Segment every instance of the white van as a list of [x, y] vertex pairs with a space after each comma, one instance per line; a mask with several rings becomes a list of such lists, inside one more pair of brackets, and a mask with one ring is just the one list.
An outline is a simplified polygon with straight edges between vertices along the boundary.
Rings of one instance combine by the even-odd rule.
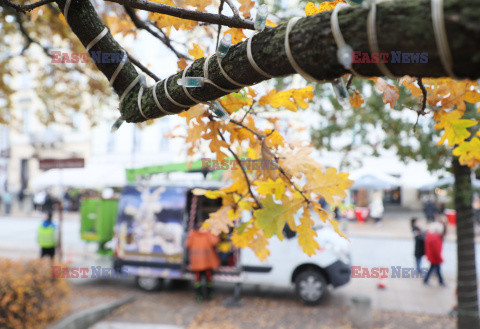
[[[208, 213], [220, 208], [221, 201], [193, 195], [191, 190], [195, 187], [219, 188], [212, 183], [205, 183], [200, 187], [198, 183], [194, 186], [182, 185], [173, 186], [143, 187], [127, 186], [120, 197], [114, 244], [114, 268], [129, 275], [135, 275], [137, 284], [142, 289], [149, 291], [159, 289], [164, 278], [193, 280], [193, 274], [187, 269], [188, 257], [184, 244], [188, 232], [193, 228], [196, 221], [208, 217]], [[270, 255], [266, 261], [260, 261], [250, 249], [232, 250], [230, 257], [214, 272], [213, 281], [223, 281], [235, 283], [243, 283], [286, 288], [294, 286], [298, 297], [306, 304], [319, 304], [326, 296], [328, 284], [337, 287], [349, 282], [351, 273], [349, 247], [349, 242], [339, 236], [329, 226], [317, 226], [316, 230], [318, 235], [317, 240], [322, 249], [311, 257], [307, 256], [298, 245], [296, 234], [286, 226], [284, 230], [285, 238], [282, 242], [276, 236], [269, 241]]]

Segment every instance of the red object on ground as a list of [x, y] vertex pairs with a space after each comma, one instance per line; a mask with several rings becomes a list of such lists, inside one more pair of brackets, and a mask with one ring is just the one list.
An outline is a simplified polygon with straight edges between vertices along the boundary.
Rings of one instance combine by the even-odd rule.
[[448, 220], [448, 223], [451, 225], [456, 225], [456, 210], [450, 209], [446, 209], [445, 212], [445, 214]]
[[377, 284], [377, 288], [380, 289], [386, 289], [386, 283], [384, 279], [380, 279]]
[[357, 219], [357, 222], [362, 223], [364, 223], [367, 218], [369, 213], [369, 209], [368, 208], [358, 207], [355, 210], [355, 215]]

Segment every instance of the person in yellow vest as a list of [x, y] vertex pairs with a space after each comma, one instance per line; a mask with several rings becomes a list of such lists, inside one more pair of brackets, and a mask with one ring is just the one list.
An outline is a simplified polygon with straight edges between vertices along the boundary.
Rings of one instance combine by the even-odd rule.
[[56, 226], [52, 223], [52, 213], [48, 211], [47, 217], [42, 223], [38, 229], [37, 234], [37, 241], [41, 248], [41, 258], [48, 255], [52, 260], [55, 255], [55, 250], [57, 243], [57, 231]]

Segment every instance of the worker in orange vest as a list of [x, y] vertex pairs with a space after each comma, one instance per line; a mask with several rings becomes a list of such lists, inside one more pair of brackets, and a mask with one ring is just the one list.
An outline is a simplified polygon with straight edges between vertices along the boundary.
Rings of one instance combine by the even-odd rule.
[[[188, 236], [186, 242], [186, 247], [189, 252], [190, 270], [194, 271], [195, 277], [194, 285], [196, 293], [196, 299], [201, 302], [205, 299], [211, 299], [213, 290], [212, 279], [212, 270], [216, 268], [220, 265], [219, 257], [215, 249], [216, 246], [219, 242], [219, 238], [209, 231], [200, 229], [203, 223], [199, 222], [197, 225], [196, 229], [191, 231]], [[206, 282], [206, 289], [202, 285], [202, 277]], [[203, 292], [206, 290], [205, 294]]]

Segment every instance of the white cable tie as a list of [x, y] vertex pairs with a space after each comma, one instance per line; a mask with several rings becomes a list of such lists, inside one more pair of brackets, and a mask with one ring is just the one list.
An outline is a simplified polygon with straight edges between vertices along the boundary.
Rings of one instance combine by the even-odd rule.
[[169, 95], [167, 86], [168, 80], [171, 77], [169, 77], [164, 80], [164, 89], [166, 97], [168, 98], [170, 102], [179, 107], [186, 108], [190, 108], [191, 106], [181, 104], [176, 101]]
[[112, 75], [109, 82], [112, 87], [118, 75], [127, 62], [128, 56], [125, 50], [123, 50], [123, 56], [121, 60], [121, 61]]
[[218, 56], [217, 59], [217, 61], [221, 72], [224, 78], [232, 84], [237, 86], [240, 87], [246, 87], [250, 85], [246, 84], [239, 83], [234, 80], [230, 77], [228, 75], [223, 68], [221, 64], [221, 60]]
[[[187, 87], [183, 84], [182, 83], [182, 88], [186, 96], [194, 102], [197, 103], [203, 103], [203, 101], [198, 100], [191, 95], [187, 89]], [[183, 70], [182, 77], [182, 81], [185, 81], [186, 75], [187, 70], [189, 69], [191, 65], [189, 65]]]
[[[338, 50], [342, 48], [343, 47], [348, 46], [345, 41], [342, 34], [339, 24], [338, 17], [339, 12], [344, 8], [350, 7], [350, 5], [345, 3], [340, 3], [335, 6], [335, 7], [332, 13], [331, 18], [331, 24], [332, 34], [336, 43], [337, 47]], [[357, 71], [353, 69], [353, 64], [352, 62], [350, 66], [348, 69], [356, 76], [360, 78], [367, 78], [364, 76], [360, 75]]]
[[300, 18], [301, 17], [293, 17], [287, 24], [285, 35], [285, 39], [284, 44], [286, 54], [292, 68], [305, 79], [312, 82], [322, 83], [325, 81], [321, 81], [313, 77], [303, 70], [298, 64], [295, 60], [291, 52], [291, 50], [289, 40], [289, 34], [293, 27], [297, 22]]
[[64, 14], [63, 12], [65, 20], [67, 23], [68, 25], [68, 14], [71, 2], [71, 0], [66, 0], [65, 6], [64, 9]]
[[263, 76], [267, 78], [277, 78], [274, 76], [269, 74], [260, 68], [256, 63], [253, 57], [251, 48], [251, 44], [253, 37], [252, 37], [247, 40], [247, 57], [250, 64], [254, 69], [256, 72]]
[[460, 79], [454, 74], [453, 70], [452, 57], [445, 28], [443, 6], [443, 0], [431, 0], [432, 21], [433, 25], [434, 33], [437, 46], [443, 67], [449, 76], [455, 79]]
[[146, 84], [146, 79], [144, 75], [140, 75], [140, 89], [138, 94], [137, 101], [138, 107], [141, 114], [146, 120], [150, 120], [149, 119], [144, 113], [142, 109], [142, 105], [141, 103], [145, 84]]
[[211, 80], [209, 79], [208, 74], [208, 70], [209, 62], [210, 58], [214, 55], [211, 55], [207, 57], [204, 63], [203, 69], [204, 75], [204, 83], [207, 83], [212, 85], [218, 89], [227, 93], [236, 92], [237, 92], [241, 89], [227, 89], [220, 86], [215, 83]]
[[159, 110], [166, 114], [167, 115], [176, 114], [168, 111], [163, 108], [160, 103], [157, 97], [156, 92], [156, 88], [160, 81], [157, 81], [153, 87], [152, 90], [154, 100]]
[[[370, 7], [367, 19], [367, 34], [371, 53], [379, 53], [378, 41], [377, 37], [376, 24], [376, 0], [370, 0]], [[394, 79], [400, 78], [392, 74], [385, 64], [380, 60], [376, 62], [378, 68], [384, 76], [389, 78]]]
[[108, 34], [108, 29], [106, 26], [105, 29], [94, 39], [87, 45], [86, 49], [87, 53], [105, 36]]
[[138, 75], [128, 86], [123, 93], [120, 98], [120, 111], [121, 113], [121, 109], [122, 103], [125, 97], [130, 91], [137, 83], [140, 80], [141, 76], [142, 75]]

